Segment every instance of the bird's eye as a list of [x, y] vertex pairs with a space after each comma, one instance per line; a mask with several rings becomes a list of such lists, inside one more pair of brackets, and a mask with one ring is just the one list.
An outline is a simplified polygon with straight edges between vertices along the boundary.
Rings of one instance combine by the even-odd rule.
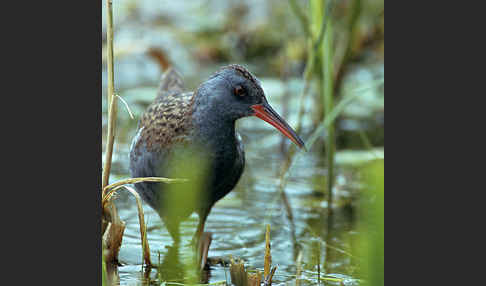
[[245, 95], [245, 91], [243, 87], [240, 85], [239, 85], [235, 87], [234, 90], [234, 94], [239, 96], [243, 96]]

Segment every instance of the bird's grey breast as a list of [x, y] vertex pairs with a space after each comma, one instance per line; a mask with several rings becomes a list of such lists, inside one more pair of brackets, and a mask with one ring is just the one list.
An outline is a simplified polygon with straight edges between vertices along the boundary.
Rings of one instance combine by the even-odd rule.
[[236, 133], [234, 144], [228, 144], [228, 148], [218, 151], [222, 153], [216, 153], [214, 157], [213, 167], [213, 184], [212, 184], [214, 200], [216, 201], [222, 198], [232, 190], [237, 184], [244, 170], [245, 162], [245, 156], [242, 141], [238, 133]]

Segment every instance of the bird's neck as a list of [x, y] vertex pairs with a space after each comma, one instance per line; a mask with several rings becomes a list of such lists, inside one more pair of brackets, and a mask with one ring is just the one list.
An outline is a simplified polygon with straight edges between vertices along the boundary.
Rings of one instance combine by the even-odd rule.
[[[232, 148], [233, 150], [236, 145], [235, 120], [226, 118], [224, 115], [216, 110], [209, 108], [206, 106], [203, 108], [195, 108], [192, 115], [193, 123], [198, 134], [194, 134], [198, 137], [205, 143], [209, 143], [212, 147], [217, 146], [219, 148], [227, 146]], [[201, 107], [200, 105], [195, 106]]]

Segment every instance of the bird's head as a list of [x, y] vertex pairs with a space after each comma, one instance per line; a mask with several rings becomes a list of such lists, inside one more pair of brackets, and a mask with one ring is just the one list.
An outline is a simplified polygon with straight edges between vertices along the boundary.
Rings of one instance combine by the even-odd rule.
[[223, 118], [234, 121], [242, 117], [255, 116], [265, 121], [273, 126], [286, 136], [299, 147], [305, 148], [304, 143], [296, 133], [276, 111], [269, 105], [259, 81], [246, 69], [239, 65], [230, 65], [222, 68], [205, 82], [198, 88], [198, 105], [206, 106], [211, 113], [216, 113]]

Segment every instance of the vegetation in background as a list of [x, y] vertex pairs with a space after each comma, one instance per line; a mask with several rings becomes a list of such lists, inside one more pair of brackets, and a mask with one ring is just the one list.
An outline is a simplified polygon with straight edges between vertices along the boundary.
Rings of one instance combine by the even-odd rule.
[[[285, 84], [286, 97], [282, 105], [287, 114], [295, 115], [295, 128], [305, 140], [307, 149], [315, 156], [325, 157], [325, 174], [316, 174], [314, 198], [310, 204], [322, 206], [324, 215], [305, 225], [294, 225], [301, 221], [293, 199], [287, 194], [289, 185], [300, 179], [296, 176], [304, 154], [284, 142], [280, 145], [286, 159], [279, 168], [277, 192], [267, 206], [277, 203], [284, 209], [295, 249], [292, 261], [287, 262], [295, 267], [292, 275], [280, 267], [275, 276], [280, 281], [294, 281], [297, 285], [326, 283], [337, 285], [361, 281], [370, 285], [384, 285], [384, 160], [368, 161], [384, 157], [384, 99], [371, 94], [384, 93], [384, 76], [379, 72], [370, 77], [360, 69], [363, 65], [370, 70], [383, 65], [384, 49], [384, 5], [382, 0], [334, 0], [284, 1], [269, 1], [272, 8], [266, 13], [255, 18], [254, 13], [262, 7], [251, 7], [251, 1], [227, 1], [227, 11], [222, 17], [202, 5], [199, 14], [189, 12], [182, 25], [176, 22], [178, 15], [148, 14], [141, 1], [114, 1], [115, 6], [123, 6], [126, 17], [121, 17], [114, 30], [118, 31], [135, 23], [142, 23], [146, 27], [133, 29], [146, 36], [123, 42], [123, 32], [113, 48], [111, 25], [104, 40], [104, 63], [107, 68], [103, 117], [103, 140], [104, 162], [102, 187], [105, 213], [103, 229], [108, 229], [109, 221], [118, 217], [111, 201], [114, 194], [134, 181], [125, 180], [124, 167], [116, 153], [127, 148], [138, 119], [131, 121], [125, 112], [116, 112], [117, 98], [114, 85], [137, 116], [153, 97], [158, 78], [156, 73], [145, 78], [139, 73], [130, 75], [131, 66], [126, 63], [135, 58], [137, 62], [134, 66], [150, 66], [153, 62], [163, 71], [169, 64], [179, 67], [188, 80], [190, 90], [221, 65], [234, 62], [246, 64], [259, 77], [279, 77]], [[190, 248], [168, 249], [159, 264], [151, 261], [142, 209], [139, 204], [139, 216], [141, 239], [142, 253], [146, 265], [156, 264], [158, 283], [200, 283], [193, 255]], [[336, 246], [343, 213], [358, 222], [356, 242], [350, 242], [351, 248]], [[269, 269], [257, 269], [256, 276], [251, 265], [244, 266], [237, 258], [231, 266], [235, 272], [250, 274], [233, 280], [256, 285], [266, 280], [258, 273]], [[352, 183], [347, 176], [359, 177], [358, 186], [343, 197], [341, 181]], [[112, 237], [118, 237], [122, 248], [123, 227], [111, 228]], [[170, 33], [174, 36], [162, 44], [146, 39], [159, 39]], [[339, 262], [347, 267], [341, 267], [332, 261], [339, 255], [345, 257]], [[152, 248], [152, 255], [164, 247], [157, 245]], [[162, 178], [148, 178], [168, 183], [172, 181]], [[177, 184], [170, 184], [169, 189], [182, 188]], [[107, 13], [106, 24], [114, 19]], [[119, 183], [108, 185], [108, 178]], [[263, 85], [266, 92], [268, 87], [264, 78]], [[300, 84], [295, 87], [291, 81], [295, 80]], [[298, 233], [308, 233], [303, 239]], [[102, 265], [105, 280], [105, 261]], [[209, 5], [219, 1], [205, 1]], [[265, 217], [271, 217], [273, 213], [267, 212]], [[182, 46], [169, 46], [179, 42]], [[115, 132], [118, 145], [114, 145]], [[170, 11], [168, 6], [160, 11]], [[154, 7], [163, 3], [153, 2]], [[289, 276], [282, 279], [278, 274]], [[301, 245], [310, 245], [308, 250]], [[186, 21], [200, 21], [195, 24]], [[114, 69], [117, 75], [115, 84]]]
[[384, 285], [384, 160], [376, 160], [363, 167], [362, 174], [365, 184], [361, 198], [362, 202], [360, 205], [360, 231], [361, 235], [357, 251], [360, 255], [361, 259], [361, 273], [367, 285]]

